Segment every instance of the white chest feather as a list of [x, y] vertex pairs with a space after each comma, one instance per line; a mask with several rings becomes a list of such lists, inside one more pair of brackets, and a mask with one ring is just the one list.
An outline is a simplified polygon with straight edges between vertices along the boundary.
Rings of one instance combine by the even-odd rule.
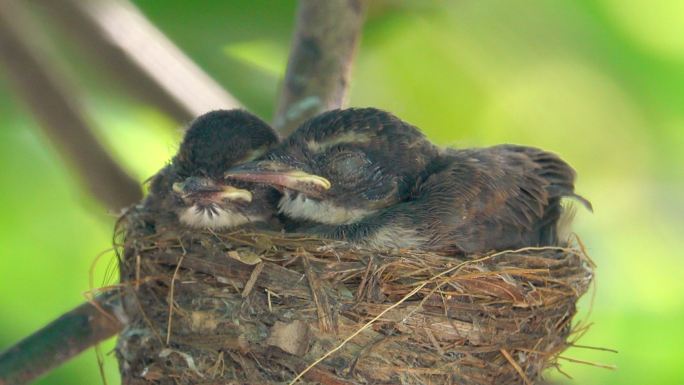
[[372, 211], [363, 209], [351, 209], [335, 205], [329, 202], [308, 199], [301, 194], [294, 196], [287, 190], [278, 205], [279, 212], [293, 219], [302, 219], [327, 224], [346, 224], [355, 222], [372, 213]]
[[180, 222], [188, 226], [196, 228], [206, 228], [217, 229], [237, 227], [252, 222], [258, 222], [263, 220], [263, 218], [257, 217], [252, 217], [239, 213], [226, 211], [218, 207], [214, 207], [213, 213], [206, 209], [202, 209], [195, 206], [191, 206], [180, 210], [178, 214]]

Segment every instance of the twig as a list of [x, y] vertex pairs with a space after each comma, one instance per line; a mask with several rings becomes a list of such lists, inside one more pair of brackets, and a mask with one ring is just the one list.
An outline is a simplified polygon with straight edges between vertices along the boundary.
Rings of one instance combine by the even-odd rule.
[[172, 324], [174, 304], [174, 292], [175, 282], [178, 275], [179, 270], [182, 264], [183, 260], [185, 256], [185, 253], [181, 255], [177, 265], [174, 271], [170, 285], [169, 293], [168, 297], [169, 307], [169, 313], [167, 326], [166, 345], [168, 346], [170, 342], [171, 333], [172, 329]]
[[532, 385], [532, 383], [518, 363], [515, 361], [508, 351], [504, 349], [500, 349], [500, 352], [504, 357], [511, 365], [519, 375], [523, 381], [526, 385]]
[[570, 346], [576, 348], [581, 348], [590, 350], [594, 350], [608, 352], [617, 354], [618, 352], [617, 350], [609, 348], [598, 347], [592, 346], [582, 345], [571, 343]]
[[616, 370], [617, 366], [613, 365], [597, 363], [589, 361], [577, 359], [559, 355], [558, 358], [561, 359], [566, 360], [570, 362], [584, 364], [600, 368], [612, 370]]
[[100, 377], [103, 383], [103, 385], [108, 385], [108, 383], [105, 372], [104, 357], [103, 353], [102, 353], [100, 345], [97, 342], [94, 347], [95, 349]]
[[302, 262], [311, 292], [311, 295], [316, 306], [318, 318], [319, 328], [326, 333], [337, 333], [337, 326], [333, 318], [331, 302], [328, 296], [324, 289], [323, 285], [325, 281], [321, 280], [312, 268], [307, 255], [305, 254], [302, 258]]
[[321, 112], [340, 107], [344, 104], [348, 89], [352, 64], [360, 36], [364, 18], [365, 0], [300, 0], [297, 16], [296, 26], [287, 70], [274, 121], [274, 127], [282, 136], [286, 136], [305, 120]]
[[176, 46], [132, 4], [125, 0], [51, 0], [33, 2], [49, 11], [45, 14], [55, 21], [95, 59], [108, 74], [122, 82], [132, 91], [158, 107], [179, 121], [184, 123], [197, 116], [210, 110], [221, 108], [226, 109], [239, 107], [240, 103], [209, 76]]
[[82, 179], [94, 196], [110, 208], [117, 211], [139, 200], [142, 196], [139, 184], [124, 171], [112, 158], [91, 132], [87, 122], [70, 98], [70, 93], [49, 70], [50, 59], [43, 56], [44, 50], [35, 46], [37, 42], [33, 35], [34, 30], [25, 27], [29, 22], [20, 8], [22, 4], [11, 1], [1, 1], [0, 6], [0, 63], [9, 74], [8, 79], [17, 93], [35, 116], [43, 130], [64, 156], [77, 170]]
[[92, 302], [85, 303], [68, 312], [35, 333], [0, 354], [0, 385], [19, 385], [28, 383], [52, 369], [67, 361], [84, 350], [119, 332], [123, 326], [123, 319], [116, 317], [123, 314], [118, 290], [97, 295]]
[[[264, 263], [258, 263], [253, 270], [244, 286], [244, 288], [241, 294], [242, 298], [247, 298], [252, 291], [265, 265]], [[270, 301], [269, 302], [269, 310], [271, 307]], [[270, 299], [270, 293], [268, 298]]]

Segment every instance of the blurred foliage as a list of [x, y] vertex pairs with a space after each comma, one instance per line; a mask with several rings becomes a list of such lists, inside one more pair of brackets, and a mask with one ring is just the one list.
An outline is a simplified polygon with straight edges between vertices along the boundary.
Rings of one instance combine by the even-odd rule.
[[[566, 357], [617, 365], [617, 372], [563, 361], [563, 370], [575, 378], [571, 381], [551, 372], [553, 378], [577, 384], [680, 384], [684, 376], [684, 299], [684, 256], [684, 192], [684, 3], [676, 0], [649, 2], [630, 0], [510, 2], [506, 0], [437, 2], [386, 1], [373, 2], [353, 78], [351, 105], [383, 107], [420, 127], [437, 143], [459, 146], [476, 146], [507, 142], [535, 145], [559, 153], [579, 170], [578, 192], [592, 200], [596, 213], [579, 212], [576, 225], [598, 267], [591, 328], [580, 344], [619, 350], [618, 354], [582, 348], [569, 349]], [[81, 293], [89, 289], [89, 268], [98, 254], [109, 247], [114, 219], [86, 194], [27, 112], [10, 94], [5, 77], [0, 73], [0, 272], [0, 347], [11, 344], [83, 300]], [[287, 59], [295, 5], [293, 1], [139, 1], [138, 5], [164, 32], [251, 110], [269, 119]], [[83, 78], [80, 99], [98, 129], [98, 134], [122, 163], [142, 181], [151, 175], [171, 157], [180, 136], [180, 127], [161, 113], [124, 94], [64, 42], [64, 67]], [[99, 373], [92, 350], [41, 380], [40, 384], [98, 383]], [[98, 262], [93, 279], [100, 286], [112, 258], [111, 252]], [[109, 383], [118, 383], [116, 361], [110, 353], [105, 360]], [[580, 303], [583, 316], [590, 309], [590, 294]], [[103, 350], [111, 352], [112, 341]]]

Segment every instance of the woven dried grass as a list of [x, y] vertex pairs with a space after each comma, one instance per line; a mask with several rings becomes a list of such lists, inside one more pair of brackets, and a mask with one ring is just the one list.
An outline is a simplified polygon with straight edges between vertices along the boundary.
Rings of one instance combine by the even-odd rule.
[[593, 266], [580, 247], [529, 248], [466, 258], [404, 251], [382, 253], [294, 235], [243, 230], [230, 232], [192, 231], [175, 226], [173, 220], [140, 206], [129, 211], [121, 220], [121, 280], [125, 289], [125, 310], [130, 322], [118, 340], [117, 352], [124, 384], [284, 384], [291, 383], [336, 385], [349, 384], [530, 384], [538, 382], [544, 369], [556, 365], [557, 356], [567, 347], [577, 300], [586, 292], [593, 276]]

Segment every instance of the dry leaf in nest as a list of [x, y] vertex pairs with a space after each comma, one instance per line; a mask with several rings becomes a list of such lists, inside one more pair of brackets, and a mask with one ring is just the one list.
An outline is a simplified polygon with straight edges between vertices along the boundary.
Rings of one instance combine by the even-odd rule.
[[126, 232], [121, 263], [121, 279], [129, 295], [125, 297], [126, 310], [131, 321], [120, 337], [117, 349], [124, 384], [280, 384], [292, 382], [330, 384], [528, 384], [536, 382], [544, 369], [554, 365], [556, 357], [567, 347], [577, 300], [587, 289], [592, 278], [592, 266], [579, 247], [532, 248], [464, 259], [428, 253], [396, 252], [381, 253], [297, 236], [243, 230], [222, 233], [180, 230], [140, 208], [130, 211], [123, 222]]

